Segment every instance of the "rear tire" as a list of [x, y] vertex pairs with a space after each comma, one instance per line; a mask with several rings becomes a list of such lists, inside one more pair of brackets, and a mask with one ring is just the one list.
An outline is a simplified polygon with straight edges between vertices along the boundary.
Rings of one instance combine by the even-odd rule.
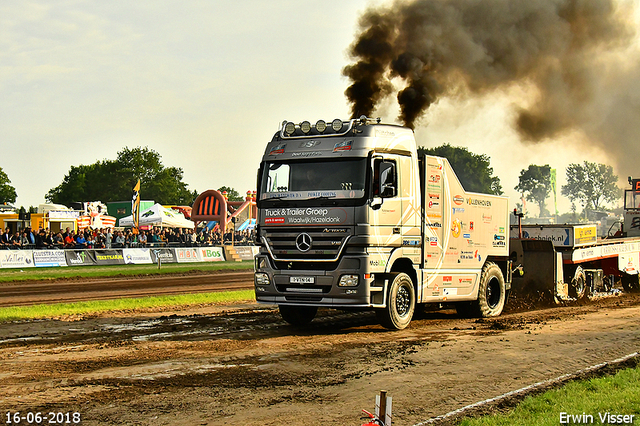
[[318, 308], [314, 306], [299, 306], [279, 305], [279, 310], [282, 317], [286, 322], [294, 326], [304, 326], [310, 323], [315, 317], [317, 313]]
[[480, 317], [493, 317], [498, 316], [502, 313], [506, 300], [506, 288], [502, 271], [498, 265], [492, 262], [487, 262], [483, 267], [480, 281], [478, 297], [475, 308]]
[[571, 282], [569, 286], [569, 296], [579, 300], [583, 299], [587, 293], [586, 288], [586, 278], [584, 273], [581, 267], [578, 267]]
[[387, 308], [376, 309], [376, 315], [380, 323], [385, 327], [389, 329], [399, 330], [407, 327], [411, 321], [414, 313], [416, 302], [415, 292], [412, 280], [406, 273], [397, 273], [391, 282], [387, 291]]
[[640, 288], [640, 281], [639, 283], [640, 275], [638, 274], [632, 275], [624, 273], [621, 278], [621, 282], [622, 286], [625, 291], [630, 292], [638, 291]]

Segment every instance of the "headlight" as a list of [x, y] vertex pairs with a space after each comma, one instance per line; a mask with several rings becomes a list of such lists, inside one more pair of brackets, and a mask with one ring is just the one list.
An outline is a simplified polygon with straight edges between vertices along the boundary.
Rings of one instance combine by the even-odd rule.
[[315, 127], [318, 132], [322, 133], [325, 131], [327, 126], [325, 121], [321, 120], [320, 120], [316, 123]]
[[359, 279], [358, 275], [342, 275], [339, 281], [338, 286], [343, 287], [354, 287], [358, 285]]
[[295, 131], [295, 123], [291, 122], [287, 122], [285, 126], [285, 133], [289, 134], [287, 135], [292, 135]]
[[254, 280], [255, 278], [255, 284], [258, 285], [270, 285], [270, 283], [269, 276], [265, 273], [255, 273]]

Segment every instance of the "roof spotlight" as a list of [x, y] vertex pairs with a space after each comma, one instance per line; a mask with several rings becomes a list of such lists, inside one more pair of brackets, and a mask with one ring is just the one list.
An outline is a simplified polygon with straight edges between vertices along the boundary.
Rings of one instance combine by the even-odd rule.
[[336, 119], [332, 121], [332, 129], [336, 132], [340, 131], [342, 128], [343, 124], [342, 120], [338, 119]]
[[286, 134], [288, 135], [292, 135], [295, 131], [295, 124], [292, 122], [287, 122], [284, 129]]
[[311, 128], [311, 125], [309, 121], [303, 121], [300, 125], [300, 130], [301, 128], [302, 132], [306, 134], [310, 132]]
[[326, 130], [327, 126], [326, 122], [322, 120], [318, 120], [315, 126], [316, 130], [321, 133], [322, 133]]

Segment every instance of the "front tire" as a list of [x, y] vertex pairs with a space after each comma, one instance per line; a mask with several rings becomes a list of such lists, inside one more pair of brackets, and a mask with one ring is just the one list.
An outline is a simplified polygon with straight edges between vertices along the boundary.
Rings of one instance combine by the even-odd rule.
[[389, 329], [400, 330], [406, 328], [411, 321], [415, 310], [416, 300], [414, 287], [411, 278], [405, 273], [397, 273], [391, 282], [387, 291], [387, 307], [376, 310], [376, 314], [379, 321], [383, 326]]
[[304, 326], [309, 324], [315, 317], [317, 313], [318, 308], [314, 306], [299, 306], [279, 305], [279, 310], [282, 317], [286, 322], [294, 326]]
[[506, 300], [506, 289], [503, 275], [501, 270], [498, 265], [492, 262], [487, 262], [483, 267], [480, 281], [478, 297], [476, 304], [476, 310], [480, 317], [493, 317], [498, 316], [502, 313]]

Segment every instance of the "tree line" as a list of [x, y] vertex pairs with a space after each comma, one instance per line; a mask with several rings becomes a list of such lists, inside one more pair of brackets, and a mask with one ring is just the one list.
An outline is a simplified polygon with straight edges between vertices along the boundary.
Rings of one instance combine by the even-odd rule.
[[[190, 191], [184, 182], [182, 167], [164, 167], [159, 153], [147, 147], [125, 148], [118, 153], [115, 160], [104, 160], [88, 165], [72, 166], [59, 185], [49, 190], [45, 197], [46, 202], [68, 205], [74, 202], [92, 200], [111, 201], [129, 200], [137, 180], [144, 182], [144, 197], [162, 204], [192, 205], [198, 195], [196, 190]], [[612, 166], [584, 161], [584, 164], [571, 164], [566, 168], [567, 184], [562, 186], [560, 193], [574, 203], [579, 202], [583, 208], [602, 209], [605, 202], [613, 202], [621, 196], [622, 190], [617, 186], [618, 176], [614, 175]], [[466, 191], [503, 195], [500, 178], [494, 176], [489, 157], [472, 153], [466, 148], [445, 144], [435, 148], [418, 147], [419, 155], [428, 154], [447, 158]], [[532, 165], [520, 172], [518, 184], [514, 189], [521, 193], [524, 199], [536, 203], [540, 210], [540, 216], [550, 215], [545, 203], [555, 184], [554, 170], [548, 165]], [[14, 203], [17, 198], [17, 193], [7, 175], [0, 166], [0, 203]], [[230, 200], [242, 200], [241, 196], [232, 188], [224, 186], [218, 190], [228, 192]]]

